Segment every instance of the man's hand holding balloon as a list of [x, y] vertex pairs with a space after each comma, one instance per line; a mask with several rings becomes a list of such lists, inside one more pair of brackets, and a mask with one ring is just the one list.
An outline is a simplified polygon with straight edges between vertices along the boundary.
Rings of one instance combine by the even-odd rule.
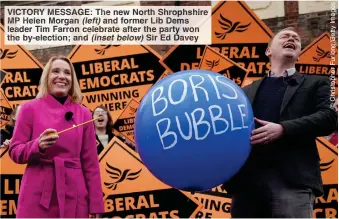
[[206, 191], [230, 180], [241, 168], [245, 163], [252, 149], [250, 141], [251, 133], [254, 128], [253, 113], [251, 103], [241, 88], [231, 80], [221, 74], [204, 70], [186, 70], [167, 76], [153, 86], [145, 95], [139, 105], [136, 115], [134, 134], [137, 150], [143, 162], [152, 173], [156, 177], [166, 184], [177, 189], [191, 192]]
[[252, 131], [251, 142], [252, 145], [259, 144], [267, 144], [272, 142], [278, 139], [283, 135], [284, 131], [284, 130], [281, 124], [274, 123], [254, 118], [256, 122], [262, 125], [264, 125], [263, 126]]

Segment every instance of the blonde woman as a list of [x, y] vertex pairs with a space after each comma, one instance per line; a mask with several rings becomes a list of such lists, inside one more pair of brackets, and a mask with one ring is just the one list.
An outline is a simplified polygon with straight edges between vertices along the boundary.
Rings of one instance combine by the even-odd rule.
[[90, 111], [81, 104], [82, 96], [73, 66], [68, 58], [61, 56], [52, 57], [46, 65], [40, 80], [40, 88], [36, 99], [23, 104], [15, 126], [14, 133], [9, 150], [9, 154], [13, 161], [21, 164], [26, 163], [27, 167], [23, 176], [19, 197], [16, 217], [23, 218], [71, 217], [76, 218], [100, 217], [104, 210], [98, 157], [96, 151], [96, 140], [94, 126], [92, 122], [55, 136], [55, 133], [92, 119]]

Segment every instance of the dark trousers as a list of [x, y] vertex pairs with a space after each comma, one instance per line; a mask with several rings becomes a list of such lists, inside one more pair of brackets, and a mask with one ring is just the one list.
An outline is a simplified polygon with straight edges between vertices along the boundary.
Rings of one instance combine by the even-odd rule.
[[231, 214], [232, 218], [313, 218], [313, 208], [315, 200], [315, 196], [310, 188], [305, 188], [292, 184], [287, 181], [278, 173], [268, 169], [266, 172], [262, 172], [260, 176], [256, 175], [256, 180], [250, 179], [247, 188], [239, 190], [232, 195], [232, 199]]

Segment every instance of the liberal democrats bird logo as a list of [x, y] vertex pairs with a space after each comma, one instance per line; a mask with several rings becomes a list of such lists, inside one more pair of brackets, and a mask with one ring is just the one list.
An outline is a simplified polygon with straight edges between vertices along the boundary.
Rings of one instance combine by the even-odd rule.
[[134, 115], [137, 109], [133, 107], [129, 106], [131, 107], [129, 107], [131, 111], [130, 114], [130, 115]]
[[112, 182], [106, 182], [104, 183], [107, 188], [110, 189], [114, 190], [117, 189], [117, 185], [125, 180], [134, 180], [138, 178], [140, 173], [142, 169], [139, 169], [141, 170], [135, 172], [131, 172], [131, 169], [127, 169], [123, 171], [110, 165], [106, 162], [107, 168], [106, 167], [106, 172], [109, 173], [109, 177], [117, 181]]
[[320, 163], [320, 169], [321, 171], [325, 171], [331, 168], [332, 167], [332, 163], [333, 163], [335, 159], [332, 160], [328, 162]]
[[116, 47], [121, 46], [119, 45], [102, 45], [100, 46], [104, 48], [96, 49], [94, 49], [97, 54], [104, 55], [106, 50], [113, 46]]
[[321, 59], [326, 58], [331, 58], [331, 56], [330, 51], [325, 51], [318, 46], [317, 45], [317, 49], [316, 52], [318, 56], [319, 57], [313, 57], [313, 59], [314, 61], [319, 62]]
[[212, 60], [214, 61], [206, 60], [206, 64], [210, 69], [211, 70], [215, 67], [219, 65], [219, 63], [220, 59], [216, 60]]
[[8, 49], [2, 50], [0, 47], [0, 59], [4, 59], [6, 58], [11, 59], [15, 57], [17, 52], [19, 51], [17, 50], [14, 52], [10, 52], [10, 50]]
[[239, 25], [241, 24], [240, 22], [236, 22], [234, 23], [220, 14], [220, 18], [222, 18], [218, 20], [219, 23], [221, 28], [226, 31], [219, 33], [220, 32], [215, 32], [216, 37], [218, 38], [225, 39], [226, 35], [231, 33], [235, 31], [236, 32], [242, 32], [246, 31], [249, 27], [251, 23], [251, 22], [247, 24], [243, 25]]

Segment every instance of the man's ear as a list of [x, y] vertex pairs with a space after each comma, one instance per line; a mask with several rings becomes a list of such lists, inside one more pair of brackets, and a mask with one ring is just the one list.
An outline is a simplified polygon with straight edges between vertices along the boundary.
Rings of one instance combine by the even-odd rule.
[[270, 57], [271, 55], [271, 49], [268, 47], [265, 52], [266, 56]]

